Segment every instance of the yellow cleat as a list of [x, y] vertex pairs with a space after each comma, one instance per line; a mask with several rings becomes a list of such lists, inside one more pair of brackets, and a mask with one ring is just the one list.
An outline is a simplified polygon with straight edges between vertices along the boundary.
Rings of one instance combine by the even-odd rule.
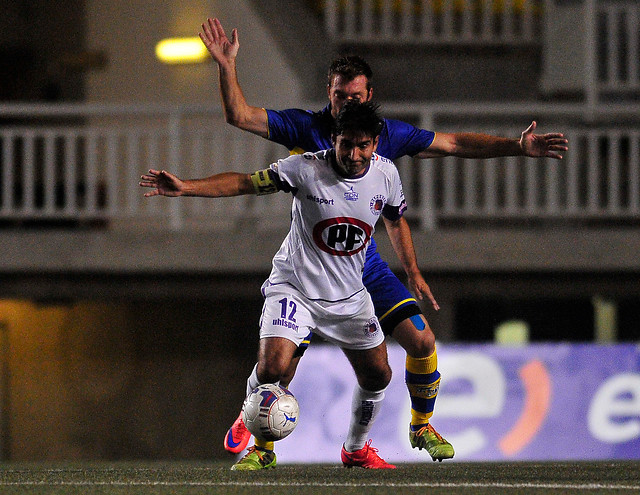
[[276, 457], [275, 452], [271, 451], [261, 450], [253, 446], [248, 451], [244, 456], [231, 467], [231, 470], [239, 471], [248, 470], [256, 470], [274, 468], [276, 464]]
[[419, 450], [426, 449], [427, 451], [434, 461], [441, 461], [444, 459], [448, 459], [453, 458], [455, 453], [453, 446], [438, 433], [436, 431], [430, 424], [428, 424], [416, 431], [410, 431], [410, 441], [412, 448], [418, 448]]

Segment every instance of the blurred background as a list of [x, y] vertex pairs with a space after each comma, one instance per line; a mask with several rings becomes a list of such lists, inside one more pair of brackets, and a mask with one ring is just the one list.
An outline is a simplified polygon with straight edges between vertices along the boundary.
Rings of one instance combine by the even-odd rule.
[[[4, 0], [0, 28], [0, 460], [107, 459], [210, 459], [225, 456], [221, 441], [244, 399], [245, 380], [255, 362], [258, 320], [262, 303], [259, 289], [288, 226], [290, 198], [284, 195], [213, 200], [156, 198], [144, 200], [137, 178], [149, 168], [167, 169], [187, 178], [231, 170], [252, 172], [287, 154], [283, 148], [227, 126], [220, 110], [216, 65], [209, 60], [167, 64], [156, 56], [156, 45], [167, 38], [196, 37], [207, 17], [218, 17], [227, 31], [239, 28], [238, 77], [250, 105], [320, 109], [326, 104], [326, 70], [333, 57], [351, 52], [363, 55], [373, 68], [374, 96], [385, 114], [431, 130], [487, 132], [516, 138], [536, 119], [539, 132], [564, 132], [571, 142], [563, 161], [510, 158], [483, 160], [399, 160], [419, 264], [442, 309], [422, 308], [442, 345], [512, 343], [638, 344], [640, 312], [640, 8], [635, 0], [284, 0], [280, 1], [104, 0]], [[384, 258], [405, 280], [382, 228], [375, 234]], [[640, 417], [640, 390], [631, 389], [631, 409], [625, 417]], [[631, 358], [631, 372], [640, 368]]]

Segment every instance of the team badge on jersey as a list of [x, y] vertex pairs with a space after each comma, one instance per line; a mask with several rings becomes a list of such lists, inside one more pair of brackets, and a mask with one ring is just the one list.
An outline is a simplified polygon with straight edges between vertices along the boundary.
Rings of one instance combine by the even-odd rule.
[[375, 215], [380, 215], [384, 206], [386, 203], [386, 197], [382, 195], [376, 195], [371, 199], [370, 204], [370, 208], [371, 212]]
[[356, 254], [366, 247], [371, 237], [373, 227], [360, 219], [348, 217], [338, 217], [336, 218], [326, 219], [316, 224], [313, 230], [313, 238], [316, 245], [323, 251], [332, 255], [339, 256], [351, 256]]
[[365, 326], [364, 331], [365, 336], [372, 337], [373, 337], [377, 336], [380, 328], [379, 324], [378, 319], [374, 317], [375, 318], [371, 318]]

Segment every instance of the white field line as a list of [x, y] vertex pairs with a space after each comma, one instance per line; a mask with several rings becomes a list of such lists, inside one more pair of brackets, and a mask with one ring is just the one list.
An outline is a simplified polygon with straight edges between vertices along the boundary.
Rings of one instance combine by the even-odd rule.
[[284, 487], [342, 487], [346, 488], [351, 487], [430, 488], [476, 488], [549, 489], [592, 490], [631, 490], [640, 491], [640, 484], [584, 483], [541, 483], [477, 482], [441, 482], [407, 483], [360, 482], [356, 483], [342, 482], [337, 483], [311, 482], [306, 483], [298, 482], [272, 482], [196, 481], [106, 481], [24, 481], [6, 482], [0, 481], [0, 486], [126, 486], [147, 486], [151, 487], [158, 486], [212, 487], [219, 486]]

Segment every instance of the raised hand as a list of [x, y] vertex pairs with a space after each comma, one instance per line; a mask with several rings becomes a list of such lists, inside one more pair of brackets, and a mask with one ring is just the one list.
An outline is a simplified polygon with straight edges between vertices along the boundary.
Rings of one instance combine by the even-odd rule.
[[206, 47], [212, 57], [218, 64], [223, 65], [228, 64], [235, 60], [239, 47], [238, 33], [236, 27], [232, 31], [231, 41], [229, 40], [220, 22], [217, 18], [212, 19], [210, 17], [206, 22], [202, 24], [202, 32], [198, 33], [200, 38]]
[[171, 197], [177, 197], [182, 195], [184, 187], [184, 183], [177, 177], [169, 172], [150, 169], [148, 173], [141, 176], [139, 184], [140, 187], [145, 187], [154, 188], [153, 190], [144, 194], [144, 197], [150, 197], [159, 195]]
[[567, 151], [567, 147], [568, 141], [562, 133], [551, 133], [540, 135], [534, 134], [537, 124], [534, 120], [529, 127], [521, 133], [520, 144], [525, 156], [534, 157], [547, 157], [557, 159], [562, 159], [562, 152]]

